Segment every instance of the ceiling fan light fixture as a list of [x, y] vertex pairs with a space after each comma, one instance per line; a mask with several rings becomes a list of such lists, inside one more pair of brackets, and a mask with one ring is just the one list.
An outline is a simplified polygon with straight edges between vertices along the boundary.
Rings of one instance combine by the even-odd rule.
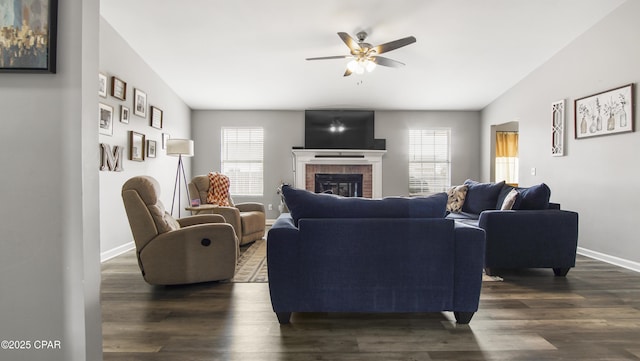
[[368, 59], [365, 63], [365, 67], [367, 71], [368, 72], [372, 72], [376, 67], [376, 63]]
[[354, 73], [360, 75], [366, 72], [372, 72], [378, 65], [397, 68], [406, 65], [396, 60], [378, 56], [380, 54], [388, 52], [411, 44], [416, 42], [415, 37], [411, 36], [399, 39], [375, 46], [365, 42], [367, 35], [366, 31], [357, 33], [357, 41], [348, 34], [344, 32], [338, 32], [338, 35], [350, 50], [350, 55], [317, 57], [313, 58], [307, 58], [307, 60], [319, 60], [334, 59], [353, 58], [347, 64], [347, 68], [343, 76], [346, 77]]
[[358, 61], [354, 59], [348, 62], [347, 67], [351, 72], [357, 72], [357, 69], [360, 67]]

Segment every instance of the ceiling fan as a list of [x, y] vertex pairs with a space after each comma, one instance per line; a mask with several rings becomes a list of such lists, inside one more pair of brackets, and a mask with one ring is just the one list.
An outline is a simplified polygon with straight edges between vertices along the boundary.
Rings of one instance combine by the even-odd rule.
[[337, 34], [350, 49], [350, 55], [344, 55], [307, 58], [306, 60], [348, 59], [353, 59], [348, 63], [344, 76], [349, 76], [354, 73], [359, 74], [372, 71], [378, 65], [390, 67], [401, 67], [405, 65], [404, 63], [384, 57], [379, 56], [379, 55], [416, 42], [416, 38], [412, 36], [407, 37], [375, 46], [365, 42], [368, 35], [365, 31], [361, 31], [356, 34], [358, 41], [345, 32], [338, 32]]

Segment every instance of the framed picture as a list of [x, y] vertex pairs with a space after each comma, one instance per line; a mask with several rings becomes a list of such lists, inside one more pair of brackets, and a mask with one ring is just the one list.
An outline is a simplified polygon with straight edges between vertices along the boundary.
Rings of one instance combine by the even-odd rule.
[[106, 98], [107, 94], [107, 77], [104, 73], [99, 73], [98, 78], [99, 84], [98, 93], [100, 97]]
[[145, 147], [145, 135], [134, 131], [129, 131], [129, 160], [136, 161], [144, 161]]
[[[0, 38], [6, 39], [0, 43], [0, 72], [35, 73], [56, 73], [57, 18], [58, 0], [33, 0], [29, 1], [19, 0], [0, 0]], [[25, 49], [20, 51], [10, 51], [14, 48], [19, 49]]]
[[150, 109], [151, 113], [150, 120], [150, 125], [155, 128], [160, 129], [162, 129], [163, 125], [163, 111], [155, 106], [151, 106]]
[[146, 118], [147, 101], [147, 97], [146, 93], [139, 89], [135, 88], [134, 91], [134, 114], [141, 117]]
[[564, 156], [564, 146], [565, 138], [564, 134], [565, 114], [565, 100], [561, 100], [552, 103], [552, 123], [551, 150], [552, 156]]
[[112, 76], [111, 81], [111, 96], [112, 96], [121, 100], [126, 100], [126, 94], [127, 86], [126, 82], [125, 82], [118, 78], [114, 76]]
[[123, 105], [121, 105], [120, 118], [120, 122], [127, 124], [129, 123], [130, 113], [130, 109], [127, 107]]
[[170, 138], [170, 134], [168, 133], [162, 133], [162, 141], [161, 139], [162, 145], [161, 143], [162, 149], [166, 149], [167, 140]]
[[156, 156], [156, 144], [157, 144], [155, 140], [147, 140], [147, 157], [150, 158], [155, 158]]
[[629, 84], [623, 86], [592, 95], [575, 100], [574, 111], [574, 118], [575, 138], [580, 139], [589, 137], [614, 134], [634, 131], [633, 90], [633, 84]]
[[98, 122], [99, 120], [99, 134], [102, 134], [112, 136], [113, 134], [113, 108], [110, 106], [99, 102]]

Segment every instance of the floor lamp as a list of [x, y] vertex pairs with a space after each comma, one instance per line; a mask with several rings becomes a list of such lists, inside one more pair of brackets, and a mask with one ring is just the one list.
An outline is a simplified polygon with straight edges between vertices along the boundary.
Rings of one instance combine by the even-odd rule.
[[174, 186], [171, 210], [171, 214], [173, 215], [173, 213], [176, 195], [176, 190], [178, 195], [178, 218], [180, 218], [181, 182], [183, 180], [187, 197], [189, 198], [188, 184], [187, 182], [182, 159], [183, 156], [190, 157], [194, 155], [194, 144], [193, 140], [185, 139], [168, 139], [166, 146], [166, 154], [172, 156], [178, 156], [179, 158]]

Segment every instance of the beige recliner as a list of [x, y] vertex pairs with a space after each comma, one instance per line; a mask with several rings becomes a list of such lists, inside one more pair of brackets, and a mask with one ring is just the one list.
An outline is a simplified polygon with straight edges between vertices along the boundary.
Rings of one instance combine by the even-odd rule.
[[188, 186], [190, 195], [192, 199], [200, 198], [201, 206], [194, 211], [197, 214], [218, 214], [223, 216], [227, 223], [231, 224], [234, 228], [241, 245], [242, 245], [264, 238], [266, 221], [265, 209], [263, 204], [254, 202], [247, 202], [234, 204], [232, 198], [229, 196], [229, 202], [231, 206], [214, 206], [206, 203], [210, 185], [210, 181], [208, 175], [200, 175], [193, 178]]
[[200, 215], [176, 219], [166, 212], [164, 207], [159, 199], [160, 191], [159, 183], [153, 178], [148, 176], [136, 176], [125, 182], [122, 188], [122, 197], [136, 246], [138, 263], [146, 282], [155, 285], [166, 285], [185, 284], [230, 279], [234, 276], [238, 253], [238, 242], [233, 227], [225, 221], [223, 217], [214, 214]]

